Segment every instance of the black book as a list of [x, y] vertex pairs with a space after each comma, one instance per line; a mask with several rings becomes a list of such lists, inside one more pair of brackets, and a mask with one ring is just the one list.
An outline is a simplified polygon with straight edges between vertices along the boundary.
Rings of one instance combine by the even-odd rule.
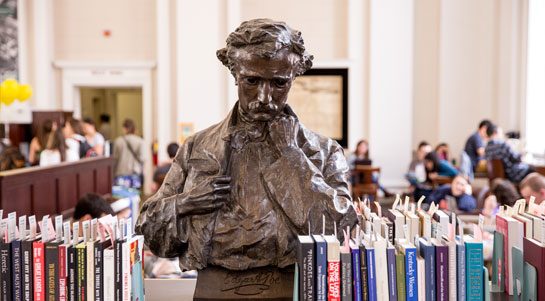
[[297, 253], [297, 260], [299, 271], [299, 300], [315, 300], [315, 270], [314, 272], [315, 263], [314, 242], [311, 236], [303, 236], [299, 235], [298, 238], [299, 243]]
[[87, 282], [86, 277], [87, 258], [86, 253], [86, 242], [81, 242], [76, 247], [76, 265], [77, 263], [76, 270], [76, 289], [77, 301], [85, 301], [87, 296], [86, 286]]
[[22, 272], [21, 265], [22, 267], [21, 254], [21, 240], [14, 240], [11, 244], [11, 255], [12, 263], [11, 261], [12, 275], [12, 296], [14, 301], [22, 301], [22, 295], [23, 291], [22, 286]]
[[68, 276], [67, 295], [67, 301], [77, 301], [77, 291], [76, 287], [77, 277], [77, 259], [76, 248], [71, 244], [67, 249], [67, 267], [68, 271], [67, 276]]
[[59, 295], [59, 251], [58, 249], [61, 242], [46, 242], [45, 245], [45, 277], [46, 299], [51, 300], [57, 300]]
[[115, 246], [114, 250], [115, 254], [115, 270], [114, 268], [115, 276], [115, 300], [118, 301], [122, 301], [123, 299], [123, 281], [122, 276], [123, 272], [122, 268], [123, 256], [122, 257], [123, 252], [122, 252], [124, 240], [116, 240], [115, 242]]
[[11, 243], [0, 242], [0, 257], [1, 280], [0, 282], [1, 289], [0, 301], [12, 301], [12, 295], [11, 262]]
[[341, 300], [345, 301], [348, 300], [352, 300], [353, 296], [352, 273], [352, 258], [351, 254], [350, 249], [345, 249], [345, 247], [341, 247], [340, 257], [341, 265]]
[[362, 295], [362, 299], [363, 301], [367, 301], [369, 300], [368, 293], [368, 284], [367, 286], [368, 281], [367, 268], [366, 256], [366, 252], [365, 248], [363, 244], [362, 243], [359, 247], [360, 253], [360, 263], [361, 275], [362, 291], [361, 289]]
[[21, 245], [22, 279], [22, 300], [27, 301], [31, 301], [34, 299], [33, 288], [33, 244], [34, 240], [22, 240]]
[[101, 301], [104, 299], [103, 272], [103, 251], [111, 245], [111, 241], [109, 239], [102, 242], [98, 242], [100, 241], [95, 242], [94, 247], [94, 267], [95, 271], [94, 275], [95, 279], [95, 292], [94, 296], [96, 301]]

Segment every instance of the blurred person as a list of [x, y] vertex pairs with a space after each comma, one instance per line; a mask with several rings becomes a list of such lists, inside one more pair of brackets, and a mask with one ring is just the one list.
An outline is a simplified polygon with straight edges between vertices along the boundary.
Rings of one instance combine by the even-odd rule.
[[179, 144], [175, 142], [171, 142], [167, 147], [167, 152], [169, 157], [168, 161], [158, 166], [154, 173], [153, 177], [154, 185], [153, 190], [156, 191], [162, 184], [166, 175], [170, 169], [171, 166], [174, 159], [179, 148]]
[[[127, 186], [134, 188], [142, 188], [143, 172], [143, 167], [145, 159], [145, 153], [144, 140], [135, 134], [136, 128], [134, 121], [131, 119], [124, 119], [123, 126], [124, 135], [117, 138], [114, 143], [114, 148], [113, 157], [116, 161], [114, 168], [114, 177], [116, 178], [115, 182], [120, 185]], [[121, 184], [127, 182], [129, 184]]]
[[496, 159], [501, 160], [504, 168], [507, 179], [516, 184], [517, 184], [527, 175], [534, 171], [532, 168], [521, 160], [521, 154], [513, 150], [506, 142], [502, 140], [499, 134], [499, 130], [496, 125], [490, 124], [485, 132], [488, 140], [485, 150], [485, 158], [488, 160], [494, 160]]
[[116, 216], [110, 205], [104, 198], [97, 194], [92, 193], [88, 193], [79, 199], [77, 204], [76, 204], [72, 219], [75, 222], [89, 220], [96, 218], [100, 218], [109, 214]]
[[478, 126], [478, 130], [471, 135], [467, 140], [464, 149], [464, 151], [470, 158], [473, 171], [475, 171], [480, 162], [484, 159], [486, 143], [488, 139], [486, 132], [488, 128], [493, 123], [489, 120], [485, 119], [480, 122]]
[[435, 152], [430, 152], [424, 157], [427, 178], [430, 182], [439, 176], [450, 177], [455, 177], [459, 173], [457, 169], [449, 162], [445, 160], [440, 159]]
[[424, 183], [426, 180], [426, 173], [424, 157], [433, 150], [429, 143], [425, 141], [421, 141], [418, 146], [416, 152], [415, 150], [415, 155], [409, 166], [408, 174], [407, 172], [406, 176], [407, 180], [408, 180], [413, 188], [420, 183]]
[[435, 153], [436, 153], [439, 159], [443, 160], [450, 161], [449, 147], [447, 143], [441, 143], [437, 145], [435, 149]]
[[[372, 165], [372, 161], [369, 157], [369, 143], [365, 140], [360, 140], [357, 144], [354, 152], [349, 155], [347, 159], [347, 162], [351, 171], [355, 169], [357, 165]], [[378, 173], [373, 173], [373, 180], [372, 178], [373, 183], [377, 184], [378, 188], [383, 192], [385, 197], [389, 197], [393, 195], [393, 194], [389, 192], [386, 188], [379, 183], [379, 177]], [[352, 177], [352, 183], [356, 183], [359, 179]]]
[[98, 132], [103, 136], [105, 140], [111, 140], [112, 136], [111, 137], [111, 132], [110, 115], [108, 114], [101, 114], [100, 117], [100, 126]]
[[40, 153], [39, 165], [40, 167], [55, 165], [65, 161], [66, 159], [66, 145], [64, 137], [60, 129], [56, 129], [49, 133], [46, 144], [44, 148]]
[[531, 196], [535, 197], [535, 203], [539, 205], [545, 200], [545, 177], [539, 173], [533, 172], [528, 175], [521, 181], [519, 186], [522, 197], [529, 201]]
[[69, 118], [65, 123], [62, 130], [65, 140], [67, 148], [66, 153], [66, 161], [69, 162], [77, 161], [81, 158], [86, 157], [86, 154], [90, 146], [83, 135], [83, 129], [81, 123], [78, 119], [73, 118]]
[[89, 144], [97, 155], [100, 156], [104, 155], [104, 148], [105, 140], [103, 136], [98, 132], [97, 132], [94, 120], [91, 118], [87, 117], [83, 119], [83, 130], [86, 139]]
[[56, 130], [57, 126], [56, 123], [48, 119], [43, 122], [39, 128], [35, 137], [31, 141], [29, 149], [29, 156], [28, 161], [31, 166], [39, 165], [40, 159], [40, 154], [45, 147], [49, 138], [50, 133]]
[[447, 209], [446, 205], [448, 202], [448, 198], [450, 197], [454, 199], [457, 207], [459, 211], [469, 212], [475, 210], [477, 204], [476, 200], [472, 195], [468, 193], [470, 187], [466, 179], [463, 176], [459, 175], [454, 177], [451, 184], [446, 184], [441, 186], [436, 189], [428, 196], [426, 200], [428, 204], [434, 203], [439, 204], [441, 208]]
[[21, 168], [25, 167], [26, 162], [25, 158], [18, 148], [7, 144], [0, 140], [0, 171], [4, 171]]
[[501, 206], [507, 205], [508, 206], [513, 206], [517, 200], [521, 198], [521, 196], [517, 190], [514, 184], [506, 179], [497, 178], [492, 181], [490, 189], [490, 193], [496, 197], [497, 203]]

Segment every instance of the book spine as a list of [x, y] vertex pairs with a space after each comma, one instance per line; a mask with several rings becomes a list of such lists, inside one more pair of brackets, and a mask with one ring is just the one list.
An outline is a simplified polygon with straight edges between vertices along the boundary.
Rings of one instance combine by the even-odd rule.
[[[524, 255], [523, 253], [524, 261], [530, 265], [535, 267], [537, 276], [537, 283], [545, 283], [545, 247], [538, 245], [536, 242], [528, 240], [527, 238], [524, 238], [523, 243]], [[537, 295], [540, 301], [545, 300], [545, 285], [537, 285]]]
[[405, 251], [405, 264], [406, 270], [405, 268], [406, 278], [406, 301], [418, 301], [418, 285], [417, 272], [416, 249], [414, 248], [407, 248]]
[[503, 264], [504, 278], [503, 276], [505, 287], [505, 291], [510, 291], [510, 281], [509, 277], [510, 273], [509, 259], [508, 257], [510, 253], [508, 250], [508, 224], [506, 219], [499, 215], [496, 215], [496, 229], [499, 233], [503, 235], [503, 244], [504, 252]]
[[457, 300], [460, 301], [465, 301], [466, 299], [466, 282], [465, 259], [465, 247], [462, 243], [458, 244], [457, 245], [457, 277], [458, 283]]
[[391, 248], [387, 250], [387, 264], [388, 276], [389, 296], [389, 300], [392, 301], [397, 301], [397, 295], [396, 266], [396, 262], [395, 249]]
[[104, 250], [103, 261], [104, 270], [103, 277], [103, 285], [104, 291], [103, 293], [104, 301], [115, 301], [115, 255], [114, 250], [115, 249], [112, 248]]
[[368, 284], [367, 267], [366, 250], [362, 247], [361, 246], [359, 249], [360, 253], [360, 270], [362, 286], [361, 295], [363, 301], [368, 301], [368, 287], [367, 282]]
[[455, 241], [450, 241], [448, 246], [449, 250], [448, 256], [449, 276], [449, 300], [452, 301], [456, 301], [457, 299], [457, 266], [456, 245]]
[[22, 295], [23, 291], [22, 282], [22, 271], [21, 267], [22, 263], [21, 252], [21, 240], [16, 240], [11, 243], [12, 245], [11, 249], [12, 267], [12, 296], [14, 301], [22, 301]]
[[483, 247], [482, 243], [473, 243], [466, 242], [466, 271], [467, 301], [481, 301], [483, 298], [483, 273], [482, 269], [483, 265]]
[[323, 301], [327, 300], [327, 243], [323, 242], [316, 242], [316, 299], [319, 301]]
[[375, 256], [374, 249], [366, 249], [367, 262], [368, 282], [368, 293], [369, 301], [377, 301], [376, 286], [375, 262]]
[[68, 292], [67, 296], [69, 301], [77, 301], [77, 291], [76, 287], [77, 279], [77, 258], [76, 249], [74, 246], [70, 246], [67, 251], [68, 257]]
[[122, 281], [122, 268], [123, 254], [122, 249], [123, 241], [119, 240], [115, 242], [115, 301], [119, 301], [123, 300]]
[[405, 263], [405, 256], [402, 254], [397, 254], [396, 257], [396, 269], [397, 283], [397, 287], [398, 301], [405, 301], [406, 299], [406, 294]]
[[436, 301], [436, 276], [435, 269], [436, 271], [435, 258], [435, 246], [422, 246], [423, 255], [424, 255], [425, 264], [426, 292], [425, 297], [426, 295], [426, 300], [432, 301]]
[[122, 253], [123, 251], [122, 272], [122, 279], [123, 301], [130, 301], [131, 295], [130, 296], [131, 288], [130, 265], [130, 251], [131, 247], [129, 241], [128, 241], [123, 244], [123, 248]]
[[58, 245], [54, 243], [46, 243], [45, 248], [45, 270], [46, 292], [46, 296], [48, 300], [57, 300], [58, 296], [58, 260], [59, 255], [58, 252]]
[[353, 291], [352, 282], [352, 268], [351, 270], [352, 262], [351, 253], [350, 252], [346, 253], [341, 253], [341, 300], [346, 301], [352, 301], [352, 289]]
[[0, 272], [1, 280], [0, 278], [1, 293], [0, 298], [2, 301], [7, 300], [12, 301], [12, 278], [11, 273], [12, 275], [11, 266], [11, 244], [2, 242], [0, 244], [0, 262], [1, 274]]
[[23, 301], [32, 301], [34, 296], [33, 295], [33, 267], [32, 263], [33, 257], [33, 247], [32, 249], [33, 241], [22, 241], [22, 268], [23, 276], [22, 274], [23, 288]]
[[86, 246], [86, 253], [87, 251], [86, 258], [87, 262], [86, 271], [86, 286], [87, 296], [86, 296], [88, 301], [92, 301], [95, 300], [94, 294], [95, 290], [94, 289], [95, 285], [94, 272], [95, 272], [94, 267], [94, 247], [95, 243], [91, 242], [88, 242]]
[[313, 270], [314, 266], [314, 243], [305, 243], [299, 242], [298, 247], [298, 256], [299, 278], [299, 294], [300, 300], [313, 300], [314, 294], [314, 284], [315, 280], [313, 276], [314, 272]]
[[357, 301], [361, 301], [362, 299], [361, 286], [362, 288], [361, 276], [360, 271], [361, 273], [360, 266], [361, 266], [359, 249], [351, 249], [352, 258], [352, 262], [353, 282], [352, 281], [353, 287], [353, 300]]
[[66, 254], [67, 249], [66, 245], [61, 245], [63, 246], [59, 246], [59, 263], [58, 267], [59, 273], [59, 280], [58, 284], [59, 292], [58, 297], [59, 295], [59, 301], [66, 301], [67, 299], [67, 252]]
[[436, 246], [436, 269], [437, 279], [436, 283], [437, 297], [437, 301], [447, 301], [448, 299], [448, 247], [444, 246]]
[[33, 247], [33, 274], [34, 278], [33, 282], [34, 292], [34, 301], [45, 301], [45, 295], [44, 266], [45, 262], [44, 261], [44, 242], [34, 242]]
[[103, 284], [102, 280], [103, 274], [103, 247], [102, 243], [96, 243], [94, 249], [94, 270], [95, 268], [94, 277], [94, 285], [95, 283], [94, 289], [95, 291], [94, 296], [96, 301], [103, 301]]
[[341, 286], [340, 279], [340, 261], [328, 261], [328, 300], [333, 301], [341, 301], [340, 294], [340, 284]]
[[77, 278], [76, 287], [77, 301], [85, 301], [87, 296], [86, 289], [86, 267], [87, 263], [86, 258], [86, 249], [82, 242], [82, 245], [78, 245], [76, 249], [77, 255], [77, 273], [76, 280]]

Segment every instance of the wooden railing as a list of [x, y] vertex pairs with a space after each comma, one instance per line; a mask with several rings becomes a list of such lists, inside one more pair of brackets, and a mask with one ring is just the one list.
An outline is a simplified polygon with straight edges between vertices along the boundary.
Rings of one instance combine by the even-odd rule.
[[93, 192], [101, 195], [112, 192], [114, 159], [106, 157], [87, 158], [76, 162], [64, 163], [48, 167], [36, 167], [24, 168], [10, 171], [0, 172], [0, 207], [5, 213], [16, 211], [19, 216], [35, 214], [39, 218], [47, 214], [58, 214], [75, 206], [79, 198], [87, 193]]

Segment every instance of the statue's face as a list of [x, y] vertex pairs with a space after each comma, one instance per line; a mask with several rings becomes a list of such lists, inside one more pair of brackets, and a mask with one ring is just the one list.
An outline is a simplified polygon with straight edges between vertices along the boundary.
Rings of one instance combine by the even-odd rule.
[[237, 54], [237, 63], [235, 67], [235, 75], [238, 86], [239, 105], [242, 110], [251, 120], [260, 121], [269, 121], [282, 112], [287, 101], [287, 97], [295, 74], [295, 66], [298, 56], [287, 49], [282, 49], [272, 58], [264, 58], [253, 54], [245, 50], [240, 50]]

